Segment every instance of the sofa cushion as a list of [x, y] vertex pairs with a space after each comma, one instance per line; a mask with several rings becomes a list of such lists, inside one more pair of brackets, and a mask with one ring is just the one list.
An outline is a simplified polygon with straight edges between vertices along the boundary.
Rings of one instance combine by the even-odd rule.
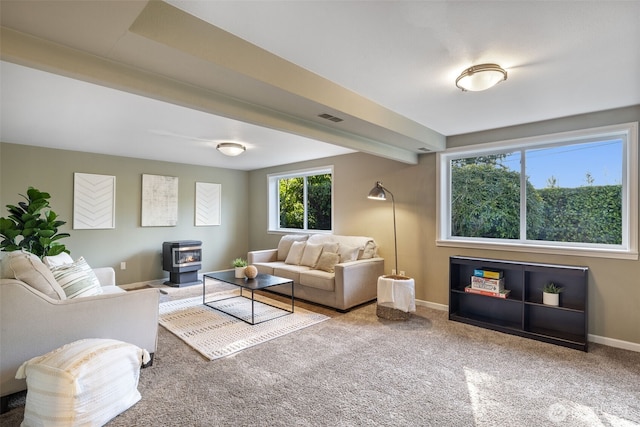
[[326, 272], [333, 273], [335, 270], [335, 265], [340, 262], [340, 254], [333, 252], [325, 252], [324, 249], [317, 263], [315, 268]]
[[300, 283], [300, 273], [310, 270], [310, 267], [304, 266], [294, 265], [290, 265], [286, 264], [279, 267], [274, 267], [274, 275], [280, 277], [286, 278], [292, 280], [296, 283]]
[[299, 282], [295, 282], [301, 285], [310, 287], [326, 291], [334, 291], [335, 287], [335, 274], [324, 271], [316, 270], [310, 270], [306, 271], [300, 272]]
[[347, 262], [354, 261], [358, 259], [359, 249], [358, 247], [341, 244], [338, 249], [338, 253], [340, 256], [340, 262], [342, 263]]
[[55, 267], [51, 270], [55, 278], [62, 288], [68, 299], [69, 298], [83, 297], [102, 294], [102, 288], [95, 274], [82, 256], [77, 261], [71, 264], [65, 264]]
[[292, 243], [291, 247], [285, 261], [286, 264], [299, 265], [301, 261], [304, 251], [306, 244], [306, 242], [301, 241], [297, 241]]
[[66, 299], [66, 295], [50, 270], [37, 256], [26, 251], [15, 251], [8, 253], [2, 260], [1, 267], [1, 271], [2, 278], [16, 279], [23, 282], [51, 298], [58, 300]]
[[285, 235], [280, 239], [277, 250], [277, 261], [285, 261], [289, 253], [291, 247], [294, 242], [299, 241], [306, 241], [309, 237], [306, 235]]
[[316, 268], [315, 267], [321, 254], [323, 250], [323, 245], [319, 244], [315, 244], [307, 243], [305, 246], [303, 254], [299, 264], [307, 266], [312, 268]]

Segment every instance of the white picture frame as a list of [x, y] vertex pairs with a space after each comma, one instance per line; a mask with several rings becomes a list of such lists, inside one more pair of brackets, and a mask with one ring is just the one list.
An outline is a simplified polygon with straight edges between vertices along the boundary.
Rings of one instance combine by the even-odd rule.
[[217, 226], [221, 225], [221, 184], [200, 182], [196, 182], [195, 191], [195, 226]]
[[142, 181], [141, 226], [145, 227], [162, 226], [176, 226], [178, 219], [178, 177], [143, 174]]
[[115, 229], [115, 202], [116, 180], [115, 176], [95, 174], [79, 173], [74, 173], [73, 229]]

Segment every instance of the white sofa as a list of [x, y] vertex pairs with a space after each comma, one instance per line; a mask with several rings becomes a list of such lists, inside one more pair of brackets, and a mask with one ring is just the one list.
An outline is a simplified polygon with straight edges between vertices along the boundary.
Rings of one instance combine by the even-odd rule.
[[157, 289], [146, 289], [127, 292], [115, 285], [115, 272], [111, 267], [92, 269], [100, 283], [100, 292], [96, 295], [67, 299], [56, 286], [53, 274], [36, 256], [26, 253], [19, 269], [7, 267], [9, 256], [3, 253], [0, 283], [0, 396], [2, 400], [2, 410], [6, 410], [7, 396], [26, 389], [26, 381], [15, 379], [16, 372], [22, 363], [34, 357], [45, 354], [63, 345], [85, 338], [110, 338], [133, 344], [152, 353], [156, 351], [158, 326], [159, 293]]
[[[334, 308], [340, 311], [347, 311], [355, 306], [377, 299], [377, 279], [384, 273], [384, 259], [377, 256], [377, 246], [373, 238], [361, 236], [347, 236], [320, 234], [308, 235], [287, 235], [282, 237], [276, 249], [252, 251], [248, 252], [248, 263], [257, 267], [259, 273], [265, 273], [290, 279], [294, 282], [294, 297]], [[291, 285], [282, 285], [268, 289], [285, 295], [291, 295]]]

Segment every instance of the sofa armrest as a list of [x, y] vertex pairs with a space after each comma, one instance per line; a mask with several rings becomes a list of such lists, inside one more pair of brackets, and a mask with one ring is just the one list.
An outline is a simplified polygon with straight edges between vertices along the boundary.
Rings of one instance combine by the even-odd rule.
[[384, 274], [384, 259], [378, 257], [337, 264], [335, 266], [335, 282], [336, 304], [338, 309], [348, 309], [356, 305], [373, 300], [377, 297], [377, 281], [378, 277]]
[[251, 264], [261, 262], [273, 262], [277, 261], [277, 249], [267, 249], [265, 250], [252, 251], [248, 252], [248, 264]]
[[156, 352], [158, 329], [159, 305], [159, 290], [149, 289], [63, 300], [54, 300], [20, 281], [11, 279], [0, 279], [0, 391], [2, 396], [26, 389], [26, 383], [22, 380], [16, 380], [14, 376], [20, 364], [36, 356], [42, 355], [65, 344], [84, 338], [109, 338], [131, 343], [152, 353]]
[[112, 267], [100, 267], [98, 268], [94, 268], [92, 269], [99, 281], [102, 286], [116, 286], [115, 272]]

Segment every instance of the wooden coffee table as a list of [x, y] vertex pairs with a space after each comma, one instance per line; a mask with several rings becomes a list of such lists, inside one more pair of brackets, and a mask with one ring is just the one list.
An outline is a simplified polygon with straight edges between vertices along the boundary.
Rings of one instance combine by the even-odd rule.
[[[257, 324], [294, 313], [294, 282], [290, 279], [275, 276], [267, 274], [259, 274], [253, 279], [244, 278], [242, 279], [236, 278], [233, 270], [203, 274], [203, 304], [209, 307], [229, 315], [252, 325]], [[291, 284], [291, 310], [287, 310], [277, 306], [261, 301], [255, 301], [255, 291], [266, 289], [273, 286], [283, 285], [284, 284]], [[237, 286], [240, 290], [241, 294], [214, 300], [207, 300], [206, 295], [206, 288], [207, 280], [214, 280]], [[251, 303], [251, 315], [249, 321], [249, 315], [240, 316], [229, 312], [221, 308], [219, 302], [236, 298], [243, 298], [250, 299]], [[281, 310], [283, 313], [258, 322], [255, 321], [255, 304], [267, 305]], [[250, 292], [250, 297], [243, 295], [243, 290]]]

